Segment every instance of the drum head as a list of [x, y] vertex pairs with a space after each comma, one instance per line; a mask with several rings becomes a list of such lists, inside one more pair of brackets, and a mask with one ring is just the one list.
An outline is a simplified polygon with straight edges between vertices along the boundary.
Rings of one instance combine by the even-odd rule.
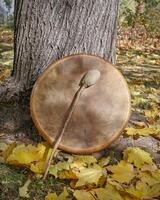
[[34, 122], [39, 132], [48, 142], [53, 143], [56, 135], [62, 123], [65, 114], [72, 100], [74, 95], [78, 89], [80, 80], [88, 70], [95, 69], [99, 70], [101, 73], [101, 77], [95, 85], [85, 89], [81, 96], [70, 120], [61, 142], [59, 148], [68, 152], [85, 154], [95, 152], [104, 149], [116, 139], [124, 129], [130, 114], [130, 94], [125, 80], [119, 71], [109, 63], [100, 57], [91, 55], [78, 54], [66, 57], [52, 63], [42, 74], [35, 83], [31, 97], [31, 114]]

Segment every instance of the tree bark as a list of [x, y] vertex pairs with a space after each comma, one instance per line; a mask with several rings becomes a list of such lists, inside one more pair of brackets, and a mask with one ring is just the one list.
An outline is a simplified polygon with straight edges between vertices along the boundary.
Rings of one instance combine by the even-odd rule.
[[30, 88], [37, 77], [47, 66], [51, 61], [56, 60], [64, 56], [75, 53], [86, 53], [97, 54], [105, 58], [109, 59], [109, 61], [114, 62], [115, 58], [115, 46], [116, 24], [118, 1], [116, 0], [74, 0], [76, 1], [58, 0], [55, 1], [51, 0], [47, 1], [39, 0], [33, 1], [17, 1], [16, 4], [15, 38], [15, 55], [13, 75], [15, 81], [19, 83], [21, 87]]

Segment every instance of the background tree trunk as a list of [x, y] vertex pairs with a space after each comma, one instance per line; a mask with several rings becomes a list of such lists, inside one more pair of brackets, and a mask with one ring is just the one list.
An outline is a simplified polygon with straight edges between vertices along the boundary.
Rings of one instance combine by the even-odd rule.
[[61, 0], [50, 0], [46, 1], [42, 0], [33, 0], [31, 1], [15, 0], [15, 26], [14, 49], [14, 63], [12, 75], [0, 88], [0, 130], [8, 132], [31, 132], [30, 128], [33, 127], [29, 112], [29, 100], [31, 89], [35, 81], [41, 72], [47, 67], [49, 63], [69, 54], [80, 53], [87, 53], [99, 55], [114, 63], [115, 59], [115, 49], [116, 29], [118, 6], [118, 0]]
[[88, 53], [97, 54], [114, 62], [115, 56], [115, 46], [116, 24], [118, 1], [116, 0], [76, 0], [71, 3], [72, 1], [63, 0], [55, 1], [50, 0], [48, 1], [36, 0], [34, 1], [17, 1], [16, 4], [15, 38], [15, 55], [13, 76], [15, 81], [19, 83], [24, 88], [30, 88], [37, 77], [47, 66], [51, 61], [56, 60], [66, 55], [77, 53]]

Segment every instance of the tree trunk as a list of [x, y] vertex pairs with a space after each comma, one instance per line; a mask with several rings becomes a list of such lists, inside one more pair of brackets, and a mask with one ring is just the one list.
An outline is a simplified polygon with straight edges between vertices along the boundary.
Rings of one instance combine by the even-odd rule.
[[70, 54], [79, 53], [86, 53], [95, 54], [107, 58], [110, 62], [115, 62], [115, 48], [116, 28], [118, 1], [116, 0], [61, 0], [50, 0], [46, 1], [40, 0], [25, 1], [21, 0], [15, 0], [15, 27], [14, 50], [14, 63], [12, 75], [0, 88], [0, 100], [1, 104], [0, 119], [0, 130], [9, 132], [18, 131], [30, 128], [32, 124], [29, 113], [29, 98], [32, 86], [41, 72], [49, 65], [49, 63]]
[[15, 38], [15, 55], [13, 76], [15, 81], [19, 83], [24, 88], [30, 88], [37, 77], [47, 66], [51, 61], [56, 60], [66, 55], [77, 53], [88, 53], [97, 54], [113, 62], [115, 58], [115, 46], [116, 24], [118, 1], [116, 0], [79, 0], [69, 1], [65, 0], [49, 1], [36, 0], [34, 1], [17, 1], [16, 4]]

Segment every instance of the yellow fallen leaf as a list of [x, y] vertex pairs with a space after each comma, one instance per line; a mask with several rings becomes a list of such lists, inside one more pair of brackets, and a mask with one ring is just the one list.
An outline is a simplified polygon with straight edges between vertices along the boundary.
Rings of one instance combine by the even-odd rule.
[[152, 159], [149, 153], [148, 153], [141, 149], [137, 147], [128, 147], [128, 148], [124, 150], [123, 155], [124, 160], [125, 160], [130, 163], [133, 163], [135, 167], [139, 168], [138, 169], [142, 168], [145, 164], [149, 164], [149, 165], [153, 163]]
[[97, 162], [96, 158], [92, 156], [87, 156], [89, 155], [85, 156], [86, 155], [82, 156], [84, 155], [80, 156], [82, 155], [78, 156], [76, 156], [78, 155], [74, 156], [73, 161], [70, 165], [71, 168], [73, 169], [73, 168], [78, 170], [78, 171], [85, 168], [85, 167], [89, 165]]
[[73, 171], [78, 173], [80, 171], [83, 169], [84, 169], [88, 166], [97, 162], [96, 158], [92, 156], [87, 156], [89, 155], [85, 156], [87, 155], [81, 156], [82, 155], [78, 156], [76, 156], [78, 155], [74, 156], [73, 161], [74, 162], [70, 163], [70, 167]]
[[46, 161], [48, 160], [51, 154], [52, 149], [46, 144], [44, 144], [46, 148], [45, 149], [45, 153], [44, 151], [43, 158], [41, 160], [30, 164], [30, 168], [32, 172], [33, 171], [35, 173], [40, 173], [38, 174], [44, 173]]
[[[140, 96], [134, 96], [132, 99], [132, 104], [135, 105], [139, 104], [142, 100]], [[134, 95], [133, 93], [132, 95]]]
[[65, 187], [64, 190], [58, 197], [58, 200], [66, 200], [68, 195], [67, 189]]
[[[11, 70], [9, 69], [7, 68], [9, 67], [2, 67], [2, 64], [0, 67], [1, 67], [0, 70], [0, 83], [5, 80], [6, 77], [9, 77], [10, 73], [11, 75]], [[5, 66], [5, 65], [9, 66], [7, 65], [12, 66], [12, 61], [11, 60], [13, 59], [9, 60], [8, 62], [4, 62], [3, 60], [3, 65]]]
[[7, 148], [3, 153], [4, 160], [7, 161], [7, 159], [10, 155], [15, 147], [17, 146], [16, 142], [14, 142], [10, 144], [7, 146]]
[[82, 162], [72, 162], [74, 163], [70, 163], [70, 169], [71, 167], [72, 171], [77, 172], [81, 171], [81, 170], [86, 168], [86, 164]]
[[141, 182], [146, 184], [150, 186], [152, 186], [156, 184], [160, 184], [160, 171], [158, 170], [157, 170], [153, 172], [140, 172], [138, 176], [137, 176], [141, 181]]
[[49, 174], [50, 174], [54, 176], [56, 179], [58, 176], [58, 170], [57, 165], [51, 165], [49, 169]]
[[119, 191], [124, 191], [122, 184], [116, 181], [111, 178], [107, 178], [107, 183], [113, 186]]
[[81, 172], [76, 172], [72, 171], [76, 174], [76, 176], [79, 178], [77, 184], [76, 182], [76, 187], [82, 186], [87, 184], [89, 183], [93, 183], [98, 184], [99, 179], [103, 174], [103, 170], [99, 165], [95, 164], [94, 165], [88, 168], [85, 168], [80, 171]]
[[138, 190], [134, 187], [130, 187], [124, 190], [134, 198], [140, 198], [140, 200], [143, 195], [143, 191], [140, 191]]
[[133, 178], [135, 174], [134, 173], [134, 169], [132, 165], [123, 160], [122, 160], [116, 165], [109, 166], [108, 165], [107, 170], [113, 173], [112, 175], [112, 179], [117, 181], [121, 183], [129, 183]]
[[150, 171], [151, 172], [157, 170], [157, 167], [154, 163], [150, 165], [149, 164], [147, 165], [148, 164], [144, 165], [143, 166], [141, 169], [142, 173], [144, 171]]
[[64, 170], [68, 170], [69, 172], [70, 168], [70, 163], [69, 163], [66, 161], [61, 161], [57, 163], [58, 164], [52, 165], [50, 166], [49, 173], [55, 176], [56, 179], [58, 176], [58, 172]]
[[141, 200], [141, 199], [131, 196], [127, 194], [123, 194], [123, 196], [122, 194], [123, 200]]
[[45, 162], [44, 161], [40, 161], [33, 164], [32, 162], [30, 166], [31, 171], [35, 172], [33, 173], [38, 173], [39, 174], [44, 173]]
[[58, 197], [57, 195], [54, 191], [54, 193], [48, 193], [46, 197], [45, 196], [45, 200], [66, 200], [68, 195], [67, 189], [65, 187], [64, 190]]
[[143, 183], [139, 183], [138, 185], [137, 183], [137, 187], [136, 185], [137, 189], [140, 189], [138, 190], [143, 191], [143, 195], [142, 198], [145, 199], [149, 199], [155, 197], [159, 197], [160, 195], [160, 184], [156, 184], [150, 187], [149, 185]]
[[136, 184], [136, 187], [134, 188], [130, 188], [126, 189], [126, 193], [127, 192], [135, 197], [142, 199], [150, 199], [154, 197], [159, 197], [160, 193], [160, 184], [156, 184], [152, 186], [149, 185], [140, 181]]
[[31, 182], [31, 181], [32, 180], [28, 179], [23, 186], [19, 188], [19, 196], [25, 198], [29, 198], [28, 189], [28, 187]]
[[41, 160], [43, 157], [45, 150], [45, 145], [41, 144], [41, 143], [36, 146], [38, 147], [32, 146], [34, 145], [29, 145], [25, 146], [24, 144], [17, 145], [13, 150], [12, 152], [7, 159], [7, 162], [11, 163], [24, 164], [28, 165], [29, 164], [32, 162]]
[[59, 171], [64, 170], [69, 170], [70, 168], [70, 164], [66, 161], [61, 161], [56, 164]]
[[146, 136], [151, 135], [156, 135], [160, 133], [160, 130], [159, 130], [155, 128], [146, 127], [146, 128], [139, 129], [131, 128], [126, 128], [126, 131], [127, 135], [131, 136], [136, 135]]
[[95, 200], [95, 199], [91, 192], [83, 190], [76, 190], [73, 194], [73, 195], [76, 199], [77, 200]]
[[86, 155], [82, 155], [78, 156], [74, 156], [73, 162], [76, 163], [81, 163], [90, 165], [90, 164], [98, 162], [96, 161], [98, 160], [94, 157], [89, 155], [84, 156]]
[[159, 180], [160, 182], [160, 169], [156, 169], [155, 171], [151, 171], [151, 173], [154, 178]]
[[117, 192], [119, 191], [115, 189], [115, 187], [109, 184], [107, 184], [105, 188], [99, 188], [94, 190], [98, 198], [98, 200], [123, 200], [123, 199], [119, 192]]
[[64, 171], [60, 171], [58, 174], [58, 177], [61, 179], [78, 179], [75, 173], [70, 170], [62, 170]]
[[48, 193], [46, 197], [45, 196], [45, 200], [58, 200], [58, 197], [56, 193]]
[[152, 94], [150, 93], [147, 98], [151, 99], [153, 101], [151, 102], [159, 103], [158, 94]]
[[146, 117], [147, 115], [147, 117], [155, 119], [155, 118], [160, 116], [160, 114], [158, 108], [159, 107], [154, 107], [153, 110], [145, 110], [144, 113]]
[[152, 172], [140, 172], [138, 176], [136, 177], [140, 180], [136, 183], [136, 186], [134, 187], [130, 187], [126, 189], [126, 193], [127, 192], [135, 197], [143, 199], [149, 199], [153, 197], [158, 197], [160, 194], [160, 170], [156, 170]]

